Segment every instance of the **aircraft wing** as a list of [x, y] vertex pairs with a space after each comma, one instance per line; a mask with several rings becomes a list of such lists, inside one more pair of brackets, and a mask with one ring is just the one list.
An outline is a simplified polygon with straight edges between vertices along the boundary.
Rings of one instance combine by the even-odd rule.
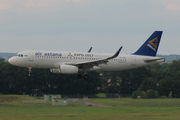
[[92, 68], [93, 66], [97, 66], [101, 64], [105, 64], [110, 61], [107, 61], [114, 58], [116, 58], [118, 56], [122, 48], [122, 45], [118, 50], [113, 56], [106, 58], [95, 60], [81, 62], [71, 63], [66, 63], [64, 64], [70, 65], [74, 65], [79, 67], [80, 69], [85, 68]]

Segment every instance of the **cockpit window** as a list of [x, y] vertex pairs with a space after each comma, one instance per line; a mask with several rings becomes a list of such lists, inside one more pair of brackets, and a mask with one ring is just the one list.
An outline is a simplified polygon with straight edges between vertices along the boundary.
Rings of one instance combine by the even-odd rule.
[[23, 57], [23, 54], [17, 54], [18, 57]]

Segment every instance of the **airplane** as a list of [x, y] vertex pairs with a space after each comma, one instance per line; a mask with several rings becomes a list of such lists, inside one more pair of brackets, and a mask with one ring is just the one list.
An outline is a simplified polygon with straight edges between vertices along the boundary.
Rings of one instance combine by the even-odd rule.
[[[13, 65], [23, 67], [27, 67], [29, 70], [29, 75], [30, 77], [31, 69], [34, 68], [49, 68], [51, 73], [70, 74], [77, 74], [77, 78], [80, 79], [88, 79], [88, 74], [87, 76], [86, 71], [92, 70], [107, 71], [118, 71], [122, 70], [133, 69], [158, 63], [166, 61], [165, 60], [165, 58], [156, 57], [156, 53], [157, 53], [161, 37], [163, 31], [155, 31], [145, 42], [136, 52], [128, 55], [126, 53], [125, 55], [119, 54], [122, 48], [122, 45], [115, 54], [94, 53], [80, 52], [72, 52], [50, 51], [34, 51], [36, 50], [25, 51], [17, 53], [17, 56], [14, 56], [9, 59], [8, 62]], [[83, 71], [85, 73], [82, 75]]]

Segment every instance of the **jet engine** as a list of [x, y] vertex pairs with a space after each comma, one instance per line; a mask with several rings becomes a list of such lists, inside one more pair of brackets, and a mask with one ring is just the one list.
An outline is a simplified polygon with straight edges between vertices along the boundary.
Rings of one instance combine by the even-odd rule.
[[53, 73], [57, 73], [68, 74], [74, 74], [78, 73], [78, 69], [79, 70], [77, 66], [67, 65], [61, 65], [60, 64], [59, 69], [53, 68], [49, 70]]
[[60, 70], [58, 69], [50, 69], [50, 72], [55, 73], [60, 73]]

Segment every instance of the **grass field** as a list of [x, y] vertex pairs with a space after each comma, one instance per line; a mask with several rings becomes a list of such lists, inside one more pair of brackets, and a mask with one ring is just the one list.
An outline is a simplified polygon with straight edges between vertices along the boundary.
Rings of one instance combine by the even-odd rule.
[[[50, 101], [45, 104], [24, 104], [23, 105], [22, 100], [35, 100], [35, 98], [30, 97], [26, 96], [10, 95], [1, 95], [0, 98], [0, 120], [54, 120], [58, 119], [65, 120], [73, 119], [74, 120], [110, 120], [108, 119], [117, 120], [128, 120], [126, 119], [149, 120], [153, 119], [159, 120], [163, 119], [164, 120], [179, 120], [180, 118], [180, 99], [133, 99], [129, 98], [111, 99], [102, 98], [90, 99], [87, 101], [94, 103], [108, 106], [110, 107], [96, 107], [94, 106], [88, 107], [88, 105], [84, 105], [83, 103], [77, 102], [69, 102], [67, 106], [52, 106]], [[7, 99], [7, 103], [5, 103], [4, 99]]]

